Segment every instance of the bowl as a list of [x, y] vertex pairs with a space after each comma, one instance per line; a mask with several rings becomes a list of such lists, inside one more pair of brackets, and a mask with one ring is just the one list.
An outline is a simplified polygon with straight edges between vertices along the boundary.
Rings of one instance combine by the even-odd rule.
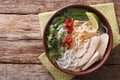
[[[62, 8], [55, 12], [54, 15], [53, 14], [47, 23], [44, 30], [43, 37], [43, 44], [45, 52], [46, 55], [49, 60], [55, 67], [63, 72], [70, 74], [77, 75], [82, 75], [87, 74], [96, 70], [103, 65], [103, 62], [104, 64], [109, 55], [111, 51], [112, 47], [113, 40], [112, 31], [110, 25], [107, 20], [102, 13], [95, 9], [96, 8], [91, 7], [88, 5], [72, 4], [74, 5], [69, 5]], [[46, 37], [46, 32], [53, 20], [56, 16], [60, 16], [58, 15], [60, 14], [65, 10], [69, 8], [75, 8], [73, 7], [78, 8], [80, 8], [87, 9], [92, 12], [93, 12], [98, 16], [101, 21], [106, 27], [108, 30], [109, 40], [107, 48], [103, 58], [98, 62], [94, 64], [86, 70], [77, 72], [69, 70], [63, 69], [62, 68], [58, 66], [58, 64], [51, 60], [51, 59], [48, 52], [48, 48], [46, 42], [45, 43]]]

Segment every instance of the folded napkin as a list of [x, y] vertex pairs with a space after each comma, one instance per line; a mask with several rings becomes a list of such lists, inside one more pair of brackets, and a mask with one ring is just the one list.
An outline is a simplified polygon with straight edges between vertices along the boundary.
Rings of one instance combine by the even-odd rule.
[[[91, 7], [93, 7], [100, 11], [102, 14], [103, 12], [103, 14], [107, 19], [111, 26], [112, 31], [113, 35], [113, 48], [120, 44], [120, 38], [119, 31], [117, 23], [115, 14], [114, 5], [113, 3], [109, 3], [105, 4], [101, 4], [95, 5], [91, 5]], [[44, 52], [43, 54], [42, 54], [38, 57], [41, 62], [52, 75], [55, 79], [56, 80], [71, 80], [75, 75], [66, 74], [66, 73], [60, 71], [53, 66], [47, 58]], [[56, 11], [52, 11], [52, 12], [39, 13], [39, 18], [40, 24], [41, 36], [43, 33], [43, 31], [46, 24], [49, 19]]]

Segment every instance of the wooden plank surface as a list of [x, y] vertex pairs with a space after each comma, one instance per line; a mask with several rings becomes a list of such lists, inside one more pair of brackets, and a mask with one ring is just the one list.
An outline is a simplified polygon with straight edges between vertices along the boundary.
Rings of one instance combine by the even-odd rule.
[[52, 76], [46, 71], [42, 65], [32, 64], [26, 64], [28, 65], [24, 64], [0, 64], [0, 80], [53, 80]]
[[39, 63], [38, 58], [38, 57], [43, 51], [42, 45], [40, 40], [21, 40], [17, 41], [0, 41], [0, 45], [2, 45], [2, 47], [0, 47], [0, 62], [5, 63]]
[[[28, 65], [24, 64], [0, 64], [0, 80], [54, 80], [53, 78], [46, 70], [42, 65], [36, 64], [26, 64]], [[74, 80], [94, 80], [92, 79], [97, 80], [120, 80], [120, 75], [119, 70], [120, 72], [120, 66], [116, 65], [114, 66], [110, 66], [111, 65], [107, 66], [103, 66], [97, 70], [87, 75], [79, 76], [75, 77]]]
[[40, 32], [40, 25], [38, 21], [38, 15], [31, 15], [33, 14], [29, 15], [22, 15], [6, 14], [0, 14], [0, 40], [22, 40], [22, 39], [26, 40], [24, 39], [33, 40], [41, 39]]
[[[42, 45], [42, 36], [40, 33], [40, 29], [38, 19], [38, 13], [43, 12], [55, 10], [60, 8], [66, 5], [73, 4], [73, 3], [90, 4], [88, 5], [94, 4], [105, 3], [114, 2], [115, 6], [116, 14], [118, 22], [119, 28], [120, 31], [120, 1], [118, 0], [0, 0], [0, 80], [54, 80], [53, 78], [46, 70], [42, 65], [37, 58], [40, 54], [44, 52]], [[120, 80], [120, 45], [114, 49], [113, 50], [110, 55], [104, 66], [101, 67], [101, 68], [94, 72], [87, 75], [81, 76], [76, 77], [75, 80]]]
[[30, 13], [34, 14], [34, 13], [36, 14], [40, 12], [44, 12], [54, 10], [59, 9], [59, 8], [69, 4], [79, 4], [77, 3], [82, 4], [86, 4], [90, 5], [91, 4], [106, 3], [113, 2], [115, 3], [115, 7], [117, 12], [117, 15], [120, 15], [119, 13], [120, 11], [119, 4], [120, 6], [120, 1], [118, 0], [34, 0], [36, 1], [32, 0], [0, 0], [0, 13], [7, 13], [22, 14], [32, 14]]

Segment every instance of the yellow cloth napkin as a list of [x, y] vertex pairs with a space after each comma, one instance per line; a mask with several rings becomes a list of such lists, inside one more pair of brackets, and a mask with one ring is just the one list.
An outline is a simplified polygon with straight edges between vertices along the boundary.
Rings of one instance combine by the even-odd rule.
[[[119, 31], [117, 23], [115, 14], [114, 5], [113, 3], [109, 3], [105, 4], [101, 4], [95, 5], [90, 5], [100, 11], [102, 14], [103, 12], [103, 14], [107, 19], [111, 26], [112, 31], [113, 35], [113, 48], [120, 44], [120, 38]], [[62, 72], [57, 69], [50, 63], [45, 54], [46, 53], [44, 53], [40, 55], [39, 58], [39, 59], [41, 62], [52, 75], [55, 79], [56, 80], [70, 80], [75, 76], [73, 75], [67, 74]], [[54, 11], [51, 12], [39, 13], [39, 18], [40, 24], [41, 36], [43, 33], [43, 31], [46, 24], [51, 15], [52, 15], [56, 12]]]

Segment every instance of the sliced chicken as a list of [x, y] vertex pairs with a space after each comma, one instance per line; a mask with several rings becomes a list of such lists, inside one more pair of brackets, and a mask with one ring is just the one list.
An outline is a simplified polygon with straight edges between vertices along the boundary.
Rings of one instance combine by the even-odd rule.
[[100, 59], [100, 55], [98, 51], [96, 51], [92, 58], [89, 60], [89, 62], [82, 67], [81, 70], [85, 70], [90, 67], [90, 66], [96, 62]]
[[84, 45], [84, 47], [78, 50], [76, 54], [75, 52], [75, 56], [78, 57], [82, 57], [87, 51], [90, 41], [90, 38]]
[[100, 43], [97, 49], [97, 52], [98, 50], [101, 56], [101, 60], [104, 55], [108, 44], [109, 38], [108, 34], [104, 33], [105, 34], [101, 34], [100, 37]]
[[89, 47], [87, 53], [85, 53], [85, 54], [82, 58], [79, 64], [79, 66], [81, 66], [87, 63], [93, 55], [96, 49], [97, 48], [100, 41], [99, 42], [100, 38], [99, 36], [96, 36], [91, 38]]

